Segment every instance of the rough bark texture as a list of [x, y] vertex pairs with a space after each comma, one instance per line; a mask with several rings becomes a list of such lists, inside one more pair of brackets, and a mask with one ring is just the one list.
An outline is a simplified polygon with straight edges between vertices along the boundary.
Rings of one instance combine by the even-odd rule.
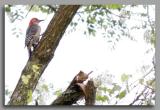
[[85, 81], [88, 77], [84, 80], [82, 81], [81, 80], [80, 81], [78, 77], [82, 75], [80, 74], [85, 74], [84, 72], [80, 71], [73, 79], [65, 91], [55, 100], [53, 102], [51, 105], [71, 105], [75, 103], [81, 98], [84, 96], [83, 92], [80, 87], [80, 86], [76, 84], [81, 81], [81, 83], [84, 83], [82, 82]]
[[90, 79], [87, 83], [86, 88], [85, 86], [86, 90], [85, 103], [85, 105], [94, 105], [95, 104], [96, 94], [96, 88], [93, 81], [91, 80]]
[[80, 99], [85, 97], [85, 105], [93, 105], [95, 104], [96, 90], [94, 83], [92, 80], [89, 80], [86, 85], [83, 82], [87, 80], [88, 78], [88, 76], [91, 72], [89, 74], [83, 73], [85, 72], [80, 71], [73, 79], [65, 91], [55, 100], [53, 102], [51, 105], [70, 105], [74, 104]]
[[87, 94], [85, 95], [84, 91], [80, 88], [80, 86], [75, 84], [70, 86], [69, 85], [69, 89], [68, 87], [67, 90], [62, 93], [58, 98], [57, 96], [57, 99], [53, 101], [54, 102], [50, 105], [70, 105], [74, 104], [80, 99], [85, 97], [85, 105], [94, 105], [95, 103], [96, 93], [96, 89], [94, 85], [94, 82], [91, 80], [90, 79], [87, 83], [86, 88], [85, 86], [86, 90], [85, 90]]
[[78, 85], [75, 85], [71, 86], [65, 91], [55, 100], [54, 101], [51, 105], [70, 105], [74, 104], [80, 99], [83, 97], [84, 97], [84, 95], [82, 91]]
[[[29, 101], [30, 102], [32, 97], [32, 93], [34, 90], [36, 86], [38, 81], [46, 67], [53, 57], [54, 55], [54, 53], [59, 43], [59, 42], [63, 35], [67, 27], [71, 21], [79, 7], [81, 6], [77, 5], [67, 5], [65, 6], [60, 6], [60, 7], [54, 16], [50, 23], [39, 44], [35, 50], [32, 55], [29, 59], [26, 65], [23, 70], [18, 83], [14, 91], [8, 104], [9, 105], [27, 105]], [[56, 74], [55, 72], [55, 76], [56, 78]]]

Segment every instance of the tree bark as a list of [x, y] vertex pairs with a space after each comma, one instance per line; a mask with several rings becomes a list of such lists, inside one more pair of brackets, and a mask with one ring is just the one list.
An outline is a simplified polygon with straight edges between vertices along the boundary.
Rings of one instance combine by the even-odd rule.
[[75, 84], [66, 89], [59, 97], [56, 97], [58, 98], [54, 100], [51, 105], [70, 105], [74, 104], [79, 100], [85, 97], [85, 105], [93, 105], [95, 104], [96, 96], [96, 88], [93, 81], [91, 80], [90, 79], [87, 83], [85, 91], [88, 93], [85, 95], [80, 86]]
[[86, 87], [86, 92], [85, 101], [85, 105], [94, 105], [95, 104], [96, 96], [96, 88], [93, 81], [91, 80], [90, 79], [87, 83], [85, 89]]
[[[12, 95], [8, 104], [9, 105], [26, 105], [30, 102], [32, 98], [32, 94], [36, 86], [39, 79], [43, 73], [45, 69], [53, 57], [56, 49], [66, 29], [69, 24], [80, 6], [78, 5], [63, 5], [62, 7], [61, 5], [50, 22], [39, 44], [35, 50], [33, 52], [26, 65], [23, 70], [18, 83]], [[56, 78], [56, 74], [55, 72], [55, 76]]]
[[70, 105], [74, 104], [80, 99], [84, 97], [84, 95], [82, 91], [78, 85], [74, 85], [66, 89], [66, 91], [64, 91], [58, 98], [57, 96], [57, 100], [56, 98], [51, 105]]
[[84, 98], [85, 96], [85, 105], [94, 105], [95, 103], [96, 92], [96, 88], [93, 81], [91, 80], [87, 81], [87, 84], [82, 83], [88, 79], [88, 76], [91, 72], [87, 74], [81, 71], [73, 78], [73, 79], [65, 91], [58, 97], [53, 101], [51, 105], [70, 105], [75, 104], [78, 100]]

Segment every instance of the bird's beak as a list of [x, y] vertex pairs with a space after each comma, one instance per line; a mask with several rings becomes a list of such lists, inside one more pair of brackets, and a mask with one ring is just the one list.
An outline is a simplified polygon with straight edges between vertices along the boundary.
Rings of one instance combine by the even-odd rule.
[[43, 21], [45, 20], [39, 20], [39, 22]]

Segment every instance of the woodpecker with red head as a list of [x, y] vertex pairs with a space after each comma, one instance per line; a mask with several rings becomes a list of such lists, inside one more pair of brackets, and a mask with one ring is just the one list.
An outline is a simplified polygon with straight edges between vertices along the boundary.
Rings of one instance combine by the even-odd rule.
[[29, 25], [26, 32], [25, 45], [25, 47], [26, 45], [28, 50], [29, 56], [30, 57], [33, 51], [37, 46], [39, 42], [41, 30], [41, 27], [39, 25], [40, 22], [44, 20], [40, 20], [36, 18], [32, 18], [29, 23]]

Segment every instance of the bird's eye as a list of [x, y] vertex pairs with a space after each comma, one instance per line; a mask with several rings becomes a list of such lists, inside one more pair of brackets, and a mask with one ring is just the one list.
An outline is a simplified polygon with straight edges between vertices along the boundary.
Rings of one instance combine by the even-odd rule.
[[35, 17], [32, 21], [33, 22], [35, 22], [39, 19], [36, 18]]

